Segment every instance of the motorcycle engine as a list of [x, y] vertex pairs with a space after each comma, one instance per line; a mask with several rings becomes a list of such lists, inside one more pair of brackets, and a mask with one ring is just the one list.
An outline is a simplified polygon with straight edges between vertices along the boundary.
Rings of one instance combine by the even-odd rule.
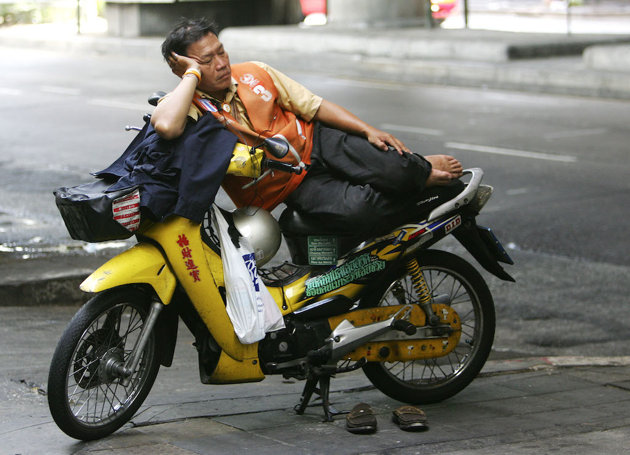
[[303, 374], [302, 367], [298, 365], [292, 365], [285, 368], [281, 364], [298, 359], [306, 358], [308, 352], [322, 347], [326, 338], [330, 335], [331, 330], [327, 320], [307, 321], [301, 321], [294, 318], [285, 319], [286, 328], [278, 331], [269, 333], [259, 344], [259, 353], [264, 373], [282, 372], [287, 376], [299, 376]]

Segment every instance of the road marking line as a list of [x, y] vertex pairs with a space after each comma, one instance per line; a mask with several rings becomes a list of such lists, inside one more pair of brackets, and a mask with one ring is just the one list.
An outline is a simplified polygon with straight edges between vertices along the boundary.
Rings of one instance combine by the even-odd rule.
[[575, 130], [561, 131], [554, 133], [545, 134], [543, 138], [550, 139], [557, 139], [578, 137], [585, 136], [606, 134], [608, 130], [605, 128], [592, 128], [594, 129]]
[[48, 93], [77, 96], [81, 93], [80, 89], [68, 87], [54, 86], [41, 86], [40, 89], [42, 91]]
[[0, 95], [18, 96], [22, 95], [23, 91], [18, 89], [0, 87]]
[[107, 107], [125, 109], [138, 111], [139, 110], [143, 111], [147, 111], [151, 109], [151, 107], [147, 105], [138, 104], [112, 100], [106, 99], [97, 99], [91, 99], [87, 102], [92, 105]]
[[443, 136], [444, 132], [440, 130], [425, 128], [408, 126], [389, 124], [381, 124], [381, 129], [388, 131], [393, 131], [410, 133], [424, 135], [439, 136]]
[[497, 147], [476, 145], [456, 142], [448, 142], [443, 145], [447, 148], [470, 151], [519, 157], [536, 159], [569, 163], [577, 161], [577, 158], [573, 156], [563, 155], [555, 155], [543, 153]]

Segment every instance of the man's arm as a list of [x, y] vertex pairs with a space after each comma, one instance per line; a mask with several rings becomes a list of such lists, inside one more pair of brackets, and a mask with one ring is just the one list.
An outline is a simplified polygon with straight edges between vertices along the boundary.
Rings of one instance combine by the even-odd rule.
[[[379, 130], [362, 121], [353, 114], [342, 107], [323, 99], [320, 107], [314, 118], [335, 128], [360, 136], [366, 137], [370, 143], [383, 150], [387, 150], [388, 145], [392, 146], [401, 154], [404, 152], [410, 153], [410, 150], [399, 140], [390, 134]], [[445, 185], [449, 183], [453, 178], [459, 178], [462, 174], [462, 166], [460, 162], [451, 156], [443, 155], [434, 155], [424, 157], [431, 165], [431, 170], [426, 182], [426, 187]]]
[[177, 138], [183, 133], [187, 122], [187, 118], [195, 91], [198, 84], [198, 78], [192, 74], [184, 75], [187, 69], [193, 69], [200, 72], [199, 65], [192, 59], [174, 54], [169, 61], [172, 71], [182, 79], [174, 90], [167, 96], [161, 100], [154, 110], [151, 119], [151, 123], [158, 135], [163, 138], [168, 140]]
[[387, 150], [387, 146], [391, 145], [400, 153], [409, 152], [408, 148], [399, 140], [392, 135], [377, 129], [364, 122], [347, 110], [333, 103], [315, 95], [303, 86], [276, 69], [261, 62], [253, 62], [261, 67], [270, 75], [279, 94], [278, 102], [282, 108], [290, 111], [308, 121], [316, 120], [335, 128], [356, 135], [364, 137], [371, 143], [382, 150]]
[[410, 150], [406, 147], [404, 143], [389, 133], [379, 130], [366, 123], [344, 108], [334, 103], [324, 99], [315, 115], [314, 119], [337, 129], [356, 135], [364, 137], [373, 145], [382, 150], [387, 150], [388, 146], [392, 146], [401, 154], [405, 152], [410, 154]]

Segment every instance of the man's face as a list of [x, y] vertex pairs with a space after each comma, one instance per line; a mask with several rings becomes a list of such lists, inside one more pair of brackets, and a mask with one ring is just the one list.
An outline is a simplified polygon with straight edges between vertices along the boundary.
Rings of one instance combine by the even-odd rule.
[[222, 96], [231, 83], [231, 71], [229, 57], [222, 44], [214, 34], [209, 33], [202, 38], [189, 46], [187, 50], [187, 56], [197, 61], [201, 65], [202, 79], [198, 87], [201, 90], [216, 96]]

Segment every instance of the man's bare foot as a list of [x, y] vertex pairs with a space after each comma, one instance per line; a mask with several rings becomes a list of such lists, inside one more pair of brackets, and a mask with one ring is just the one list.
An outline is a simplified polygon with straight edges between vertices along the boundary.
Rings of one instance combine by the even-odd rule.
[[454, 178], [456, 178], [454, 174], [434, 168], [431, 171], [430, 175], [427, 179], [425, 185], [428, 189], [428, 187], [448, 185]]
[[454, 178], [459, 178], [462, 174], [463, 168], [460, 162], [455, 158], [451, 156], [447, 155], [429, 155], [424, 158], [432, 164], [433, 169], [446, 172], [452, 174]]

